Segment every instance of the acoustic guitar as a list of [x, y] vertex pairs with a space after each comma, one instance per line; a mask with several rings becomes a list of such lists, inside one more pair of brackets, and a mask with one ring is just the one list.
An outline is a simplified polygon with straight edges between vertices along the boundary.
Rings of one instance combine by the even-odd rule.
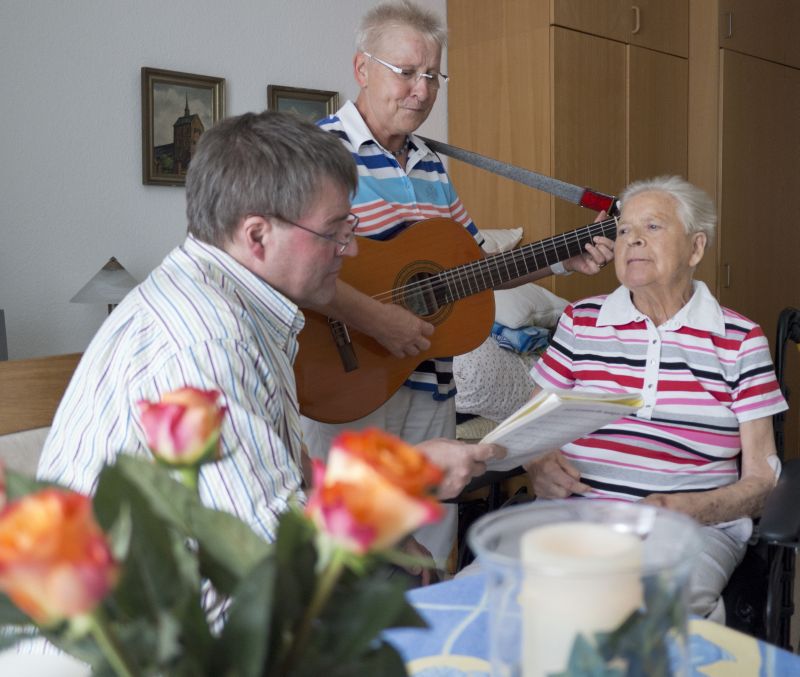
[[475, 349], [488, 337], [494, 320], [493, 288], [582, 253], [585, 245], [596, 236], [616, 237], [616, 220], [608, 219], [500, 254], [485, 256], [471, 235], [457, 222], [450, 219], [433, 219], [416, 223], [389, 241], [358, 239], [359, 256], [345, 258], [340, 277], [357, 289], [384, 303], [399, 304], [435, 326], [430, 348], [417, 356], [400, 358], [394, 357], [374, 339], [316, 312], [304, 310], [306, 324], [299, 336], [299, 353], [294, 367], [301, 413], [310, 418], [327, 423], [344, 423], [366, 416], [387, 401], [421, 362], [435, 357], [458, 355]]

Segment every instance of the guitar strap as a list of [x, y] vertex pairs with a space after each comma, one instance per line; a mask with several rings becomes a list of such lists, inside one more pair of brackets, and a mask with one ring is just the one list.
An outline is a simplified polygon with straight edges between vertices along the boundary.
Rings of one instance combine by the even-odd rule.
[[618, 215], [619, 205], [616, 197], [578, 186], [556, 179], [467, 150], [438, 141], [420, 136], [423, 141], [434, 151], [542, 191], [583, 207], [596, 211], [604, 210], [611, 216]]

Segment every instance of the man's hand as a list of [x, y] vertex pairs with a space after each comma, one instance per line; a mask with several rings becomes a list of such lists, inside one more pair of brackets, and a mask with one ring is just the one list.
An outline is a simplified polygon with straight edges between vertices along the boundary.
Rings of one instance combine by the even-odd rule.
[[564, 458], [560, 452], [556, 451], [536, 459], [525, 467], [530, 477], [535, 495], [544, 498], [565, 498], [573, 494], [580, 494], [592, 490], [589, 486], [580, 482], [580, 474], [577, 469]]
[[417, 445], [430, 459], [445, 471], [445, 477], [438, 491], [438, 498], [447, 499], [458, 495], [473, 477], [480, 476], [486, 472], [486, 461], [495, 458], [504, 458], [507, 451], [502, 447], [492, 444], [469, 444], [441, 438], [437, 438]]
[[389, 303], [383, 304], [377, 320], [374, 324], [374, 331], [370, 334], [392, 354], [396, 357], [414, 356], [430, 348], [431, 344], [427, 337], [431, 336], [434, 331], [434, 326], [418, 317], [399, 305]]
[[[593, 275], [597, 273], [614, 258], [614, 241], [602, 236], [595, 236], [592, 243], [587, 243], [585, 247], [586, 251], [581, 254], [571, 258], [564, 262], [565, 270], [579, 272], [589, 275]], [[594, 222], [597, 223], [607, 218], [607, 213], [601, 210]]]
[[[411, 565], [403, 567], [410, 576], [420, 577], [420, 586], [426, 586], [438, 580], [438, 575], [431, 568], [420, 565]], [[401, 546], [401, 550], [407, 555], [422, 559], [427, 559], [433, 561], [430, 551], [426, 548], [413, 537], [408, 537]]]

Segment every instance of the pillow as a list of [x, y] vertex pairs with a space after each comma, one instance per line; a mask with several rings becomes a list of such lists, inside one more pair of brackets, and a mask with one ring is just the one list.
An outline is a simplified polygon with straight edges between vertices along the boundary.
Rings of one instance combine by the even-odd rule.
[[534, 382], [529, 372], [534, 360], [531, 356], [518, 354], [501, 348], [491, 336], [478, 348], [468, 353], [454, 357], [453, 370], [456, 387], [455, 405], [458, 412], [474, 414], [499, 423], [530, 399], [534, 386]]
[[50, 429], [48, 426], [36, 429], [13, 433], [0, 436], [0, 464], [4, 464], [8, 468], [22, 474], [33, 477], [36, 471], [40, 454]]
[[542, 287], [533, 283], [528, 283], [512, 289], [495, 291], [495, 321], [500, 324], [513, 329], [531, 325], [540, 327], [551, 328], [556, 326], [559, 318], [568, 302]]
[[479, 229], [480, 234], [483, 236], [484, 240], [482, 247], [487, 254], [495, 254], [507, 251], [514, 248], [521, 240], [523, 235], [523, 231], [522, 227], [507, 229]]

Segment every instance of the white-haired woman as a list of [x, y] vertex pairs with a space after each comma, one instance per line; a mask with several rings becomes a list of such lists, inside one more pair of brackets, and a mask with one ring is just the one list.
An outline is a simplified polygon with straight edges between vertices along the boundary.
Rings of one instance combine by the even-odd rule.
[[532, 371], [538, 387], [617, 392], [642, 391], [643, 408], [529, 465], [535, 493], [544, 498], [561, 498], [576, 494], [586, 497], [640, 500], [688, 514], [704, 525], [703, 553], [692, 577], [692, 612], [719, 621], [725, 620], [720, 593], [743, 555], [753, 524], [779, 471], [770, 418], [787, 407], [777, 384], [767, 342], [759, 325], [717, 303], [705, 284], [692, 278], [715, 231], [716, 212], [708, 195], [678, 176], [635, 182], [623, 192], [615, 249], [615, 269], [621, 286], [610, 294], [578, 301], [566, 309], [549, 349]]

